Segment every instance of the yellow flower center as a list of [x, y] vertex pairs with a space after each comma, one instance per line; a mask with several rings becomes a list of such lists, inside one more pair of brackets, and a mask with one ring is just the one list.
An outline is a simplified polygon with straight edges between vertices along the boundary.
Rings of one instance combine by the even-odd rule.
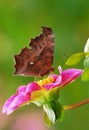
[[39, 86], [43, 88], [43, 85], [51, 83], [55, 82], [53, 81], [55, 80], [51, 77], [48, 77], [42, 80], [40, 80], [36, 82]]

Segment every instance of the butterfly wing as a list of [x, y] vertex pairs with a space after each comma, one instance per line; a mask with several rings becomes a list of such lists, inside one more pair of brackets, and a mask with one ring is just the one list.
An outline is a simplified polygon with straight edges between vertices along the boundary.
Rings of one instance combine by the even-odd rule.
[[14, 65], [15, 69], [15, 73], [14, 74], [24, 75], [31, 76], [43, 76], [49, 73], [52, 66], [53, 61], [54, 49], [54, 35], [52, 29], [47, 27], [42, 27], [42, 33], [34, 39], [31, 39], [31, 41], [29, 45], [30, 46], [29, 48], [25, 47], [24, 50], [23, 48], [19, 55], [15, 55], [14, 57], [15, 57], [16, 64]]

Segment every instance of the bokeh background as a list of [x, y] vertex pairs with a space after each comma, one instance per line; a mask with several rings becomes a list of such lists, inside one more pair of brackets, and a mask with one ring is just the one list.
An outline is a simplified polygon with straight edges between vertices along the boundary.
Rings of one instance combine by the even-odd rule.
[[[89, 0], [14, 0], [0, 0], [0, 130], [57, 130], [89, 130], [89, 104], [73, 110], [65, 111], [64, 118], [63, 122], [56, 121], [58, 122], [49, 128], [45, 125], [42, 116], [42, 110], [34, 105], [26, 106], [19, 109], [9, 116], [1, 113], [3, 104], [8, 97], [12, 95], [16, 91], [17, 87], [23, 84], [27, 84], [35, 79], [30, 77], [15, 76], [13, 75], [14, 71], [14, 62], [13, 55], [18, 54], [23, 47], [28, 46], [29, 41], [41, 32], [41, 26], [47, 26], [51, 27], [54, 31], [55, 37], [55, 46], [54, 65], [56, 68], [60, 64], [64, 69], [69, 67], [65, 65], [65, 62], [69, 56], [70, 56], [74, 53], [83, 51], [84, 46], [89, 36]], [[89, 81], [83, 83], [79, 77], [74, 83], [67, 86], [61, 91], [59, 100], [62, 105], [68, 105], [89, 97]], [[81, 63], [73, 67], [79, 68], [83, 68], [83, 60]]]

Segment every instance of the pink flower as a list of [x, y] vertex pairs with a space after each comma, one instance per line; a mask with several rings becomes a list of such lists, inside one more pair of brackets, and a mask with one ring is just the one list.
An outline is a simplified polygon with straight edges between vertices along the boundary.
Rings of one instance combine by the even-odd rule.
[[[52, 74], [46, 78], [42, 80], [40, 80], [36, 82], [32, 82], [27, 85], [28, 86], [24, 85], [26, 86], [21, 86], [17, 89], [17, 93], [16, 94], [11, 96], [5, 103], [3, 107], [3, 111], [1, 112], [6, 113], [7, 113], [7, 115], [11, 114], [14, 111], [21, 106], [25, 104], [31, 103], [35, 103], [39, 106], [43, 105], [46, 102], [51, 100], [55, 100], [54, 94], [53, 96], [51, 96], [49, 96], [50, 92], [51, 94], [52, 95], [53, 91], [52, 92], [50, 91], [55, 89], [54, 88], [60, 89], [71, 82], [72, 82], [78, 77], [82, 74], [82, 70], [78, 69], [68, 69], [64, 71], [61, 70], [63, 69], [59, 66], [58, 68], [60, 73], [60, 75], [54, 74]], [[50, 99], [51, 98], [53, 99]]]

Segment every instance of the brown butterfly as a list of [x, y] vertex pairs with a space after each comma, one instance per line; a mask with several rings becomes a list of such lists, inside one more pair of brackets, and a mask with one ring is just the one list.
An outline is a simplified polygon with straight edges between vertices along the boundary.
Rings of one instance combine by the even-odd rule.
[[13, 74], [32, 76], [39, 76], [37, 77], [46, 75], [53, 69], [55, 69], [52, 66], [53, 61], [54, 49], [54, 35], [52, 29], [48, 27], [42, 27], [42, 33], [40, 35], [33, 39], [31, 39], [31, 41], [29, 45], [29, 49], [28, 47], [23, 48], [20, 53], [21, 54], [17, 55], [14, 56], [16, 63], [14, 66], [15, 68], [15, 73]]

